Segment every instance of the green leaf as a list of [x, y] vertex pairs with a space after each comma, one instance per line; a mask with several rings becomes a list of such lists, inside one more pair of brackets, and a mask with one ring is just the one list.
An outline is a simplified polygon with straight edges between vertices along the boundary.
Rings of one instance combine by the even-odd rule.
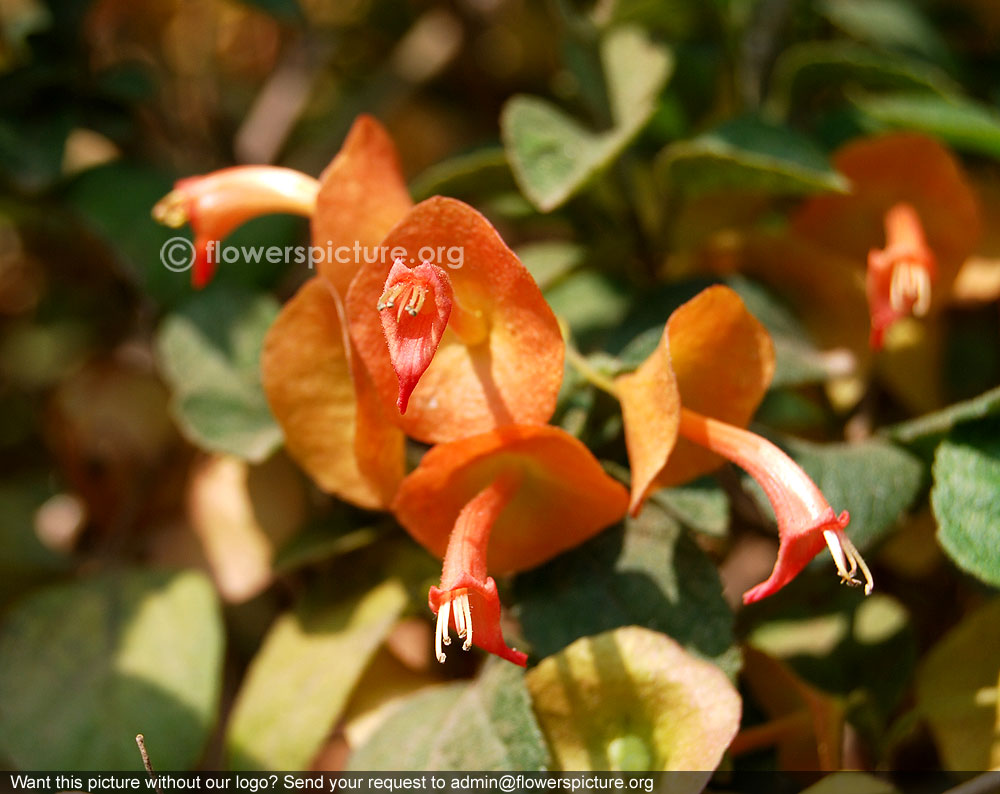
[[621, 148], [646, 124], [655, 108], [658, 95], [671, 75], [674, 66], [673, 55], [665, 47], [650, 40], [644, 30], [638, 26], [624, 25], [612, 30], [602, 41], [601, 56], [617, 142]]
[[165, 319], [157, 335], [157, 355], [165, 378], [172, 390], [172, 409], [180, 428], [192, 442], [206, 449], [235, 455], [256, 462], [263, 460], [281, 443], [281, 432], [271, 415], [260, 383], [259, 358], [264, 337], [278, 311], [277, 303], [270, 296], [253, 294], [220, 284], [195, 295]]
[[704, 776], [688, 775], [671, 778], [671, 792], [700, 792], [739, 728], [741, 705], [739, 694], [718, 667], [690, 654], [668, 636], [632, 625], [592, 637], [581, 638], [555, 656], [547, 658], [525, 676], [536, 714], [554, 756], [555, 769], [631, 771], [681, 770], [702, 771]]
[[273, 568], [277, 574], [284, 574], [294, 570], [328, 560], [369, 546], [396, 529], [394, 525], [363, 526], [355, 529], [338, 528], [336, 532], [324, 522], [309, 525], [286, 544], [277, 550], [273, 563]]
[[248, 672], [235, 702], [226, 737], [226, 747], [232, 769], [306, 769], [344, 709], [354, 688], [408, 600], [404, 586], [396, 580], [388, 580], [357, 598], [350, 598], [329, 606], [313, 608], [304, 606], [279, 618], [269, 631]]
[[931, 649], [918, 673], [916, 691], [917, 707], [930, 727], [945, 768], [956, 771], [995, 769], [1000, 763], [1000, 731], [998, 727], [998, 692], [1000, 677], [1000, 599], [995, 599], [965, 618]]
[[[851, 519], [848, 534], [858, 548], [863, 550], [871, 546], [891, 530], [901, 516], [915, 501], [924, 486], [924, 468], [919, 459], [902, 449], [880, 440], [868, 440], [856, 443], [819, 444], [798, 439], [782, 439], [781, 444], [815, 482], [836, 512], [848, 509]], [[762, 506], [768, 505], [763, 493], [755, 484], [753, 490]]]
[[654, 504], [648, 504], [639, 517], [602, 532], [598, 537], [542, 566], [518, 576], [515, 583], [517, 611], [525, 637], [532, 646], [533, 656], [549, 656], [579, 638], [626, 625], [639, 625], [671, 635], [692, 653], [713, 661], [730, 674], [734, 675], [740, 662], [733, 646], [732, 615], [723, 597], [716, 566], [683, 531], [680, 525]]
[[891, 53], [874, 51], [868, 47], [845, 41], [828, 42], [807, 42], [790, 47], [777, 59], [765, 108], [777, 117], [783, 117], [804, 97], [824, 94], [832, 86], [861, 86], [868, 89], [887, 89], [920, 90], [941, 94], [952, 93], [960, 89], [944, 72], [921, 61]]
[[835, 25], [856, 40], [869, 42], [882, 47], [908, 50], [938, 61], [948, 61], [948, 48], [942, 37], [913, 4], [904, 0], [819, 0], [818, 11]]
[[459, 196], [465, 194], [480, 196], [491, 188], [493, 192], [513, 187], [511, 172], [503, 148], [491, 146], [455, 156], [429, 167], [410, 183], [410, 194], [418, 201], [437, 195]]
[[958, 149], [1000, 158], [1000, 114], [992, 107], [958, 96], [943, 97], [929, 94], [902, 93], [890, 95], [862, 95], [854, 98], [853, 102], [863, 114], [877, 124], [873, 126], [920, 131], [939, 138]]
[[1000, 413], [1000, 386], [971, 399], [953, 404], [944, 409], [901, 423], [882, 429], [880, 433], [891, 440], [901, 444], [926, 446], [935, 445], [954, 428], [963, 423]]
[[648, 120], [654, 111], [657, 96], [669, 77], [673, 67], [672, 55], [662, 45], [653, 44], [641, 30], [630, 26], [621, 26], [608, 33], [602, 42], [601, 57], [614, 126], [605, 132], [591, 131], [550, 103], [537, 97], [521, 95], [512, 97], [505, 105], [501, 117], [501, 130], [507, 157], [516, 180], [527, 198], [541, 211], [548, 212], [561, 205], [614, 160]]
[[118, 251], [123, 268], [148, 294], [163, 304], [174, 305], [191, 291], [189, 274], [172, 272], [162, 265], [161, 248], [171, 238], [178, 236], [178, 231], [158, 224], [151, 216], [151, 207], [171, 189], [171, 180], [164, 175], [145, 167], [124, 162], [116, 162], [84, 171], [66, 187], [66, 198], [80, 213], [89, 225]]
[[545, 291], [545, 297], [557, 316], [567, 323], [580, 348], [586, 348], [620, 324], [628, 311], [631, 300], [630, 289], [625, 283], [589, 269], [577, 271], [558, 281]]
[[218, 604], [210, 583], [201, 573], [130, 571], [91, 578], [38, 591], [10, 610], [0, 632], [0, 753], [21, 769], [125, 770], [138, 768], [134, 736], [141, 731], [160, 769], [191, 769], [197, 761], [216, 722], [222, 669], [223, 634]]
[[777, 194], [804, 195], [822, 192], [847, 192], [848, 186], [846, 179], [832, 169], [825, 156], [810, 140], [790, 128], [771, 124], [751, 115], [728, 122], [717, 128], [692, 139], [675, 143], [666, 147], [657, 158], [656, 167], [664, 180], [686, 194], [691, 195], [732, 188]]
[[[0, 169], [10, 181], [17, 183], [24, 191], [37, 193], [51, 186], [59, 178], [62, 168], [66, 139], [77, 121], [68, 103], [50, 102], [34, 102], [35, 111], [20, 117], [6, 109], [0, 121]], [[8, 82], [4, 92], [14, 93], [13, 86]]]
[[298, 0], [241, 0], [245, 4], [262, 10], [279, 20], [285, 22], [303, 22], [304, 18], [303, 13], [297, 1]]
[[1000, 587], [1000, 468], [1000, 420], [994, 418], [957, 430], [938, 446], [933, 468], [934, 483], [931, 494], [932, 507], [938, 523], [938, 539], [947, 554], [960, 568], [994, 587]]
[[714, 478], [704, 477], [681, 486], [656, 490], [649, 498], [685, 526], [702, 533], [716, 537], [724, 536], [728, 532], [730, 512], [729, 500], [727, 494]]
[[540, 241], [518, 247], [516, 253], [542, 290], [547, 289], [575, 268], [583, 261], [586, 251], [583, 246], [565, 241]]
[[69, 559], [52, 551], [41, 543], [35, 529], [36, 511], [54, 494], [47, 477], [38, 476], [31, 478], [20, 478], [0, 485], [0, 599], [7, 598], [25, 586], [63, 570], [68, 566]]
[[426, 771], [534, 771], [549, 768], [550, 758], [532, 711], [523, 669], [493, 658], [474, 681], [430, 688], [407, 698], [349, 759], [348, 771], [389, 770]]
[[501, 126], [504, 143], [510, 165], [525, 196], [541, 211], [548, 212], [561, 205], [576, 192], [613, 157], [614, 153], [608, 145], [608, 139], [588, 131], [572, 118], [549, 102], [533, 96], [517, 95], [508, 100], [502, 111]]
[[754, 627], [748, 639], [749, 644], [782, 661], [811, 684], [829, 692], [848, 697], [853, 693], [858, 702], [863, 698], [877, 707], [877, 718], [884, 723], [907, 691], [917, 657], [916, 642], [911, 624], [912, 619], [900, 601], [877, 591], [865, 599], [857, 591], [841, 587], [832, 574], [812, 582], [796, 581], [789, 585], [784, 598], [755, 606]]
[[824, 382], [834, 374], [845, 374], [853, 368], [853, 360], [849, 352], [822, 352], [810, 340], [808, 332], [788, 306], [762, 285], [736, 274], [728, 278], [724, 282], [738, 293], [749, 311], [766, 327], [775, 345], [776, 365], [770, 388]]

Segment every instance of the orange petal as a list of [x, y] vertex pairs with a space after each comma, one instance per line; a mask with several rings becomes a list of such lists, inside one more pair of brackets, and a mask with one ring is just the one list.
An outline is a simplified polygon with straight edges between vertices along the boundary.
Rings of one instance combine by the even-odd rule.
[[474, 497], [506, 471], [518, 470], [522, 478], [520, 487], [493, 526], [487, 554], [489, 569], [499, 574], [529, 569], [580, 543], [624, 516], [629, 499], [623, 486], [603, 472], [601, 465], [583, 444], [559, 428], [543, 425], [508, 426], [432, 448], [414, 471], [403, 480], [392, 506], [398, 520], [416, 540], [438, 556], [444, 556], [450, 535], [461, 511]]
[[[408, 435], [433, 444], [477, 434], [508, 424], [545, 423], [553, 413], [563, 373], [563, 343], [555, 317], [532, 278], [489, 222], [472, 207], [453, 199], [434, 197], [416, 205], [382, 242], [384, 249], [408, 256], [408, 264], [424, 260], [448, 266], [453, 292], [452, 315], [436, 354], [411, 395], [407, 411], [399, 423]], [[390, 362], [377, 307], [390, 268], [388, 263], [377, 263], [360, 269], [352, 284], [345, 303], [351, 336], [388, 413], [398, 397], [398, 382]]]
[[665, 344], [660, 344], [635, 372], [617, 377], [615, 384], [622, 410], [626, 442], [631, 470], [631, 491], [629, 511], [633, 516], [637, 515], [650, 492], [656, 487], [655, 481], [670, 456], [677, 441], [680, 405], [680, 396]]
[[634, 374], [617, 379], [633, 481], [630, 510], [635, 514], [652, 488], [681, 484], [721, 466], [723, 459], [677, 435], [680, 405], [732, 425], [746, 426], [766, 392], [774, 372], [774, 351], [768, 332], [746, 309], [738, 294], [726, 286], [711, 286], [673, 312], [666, 325], [662, 343]]
[[385, 282], [383, 293], [377, 305], [392, 365], [398, 380], [397, 408], [401, 414], [405, 413], [410, 395], [435, 354], [452, 311], [452, 291], [447, 272], [427, 262], [411, 269], [398, 258], [394, 263]]
[[796, 232], [850, 257], [859, 267], [864, 267], [869, 250], [883, 248], [885, 244], [884, 222], [887, 211], [901, 201], [912, 205], [922, 222], [928, 245], [937, 257], [942, 288], [948, 289], [964, 259], [974, 250], [981, 232], [981, 222], [978, 201], [957, 160], [936, 140], [917, 133], [896, 133], [854, 141], [841, 148], [834, 156], [834, 166], [852, 182], [850, 194], [818, 196], [807, 201], [791, 219]]
[[266, 337], [261, 366], [264, 388], [272, 411], [284, 432], [287, 451], [323, 489], [367, 509], [386, 508], [403, 476], [403, 435], [383, 418], [363, 371], [353, 373], [335, 297], [329, 286], [320, 277], [308, 281], [284, 307]]
[[339, 152], [321, 175], [316, 211], [312, 226], [313, 244], [325, 249], [317, 264], [319, 272], [330, 282], [341, 296], [346, 295], [351, 281], [359, 267], [381, 260], [388, 270], [391, 259], [384, 257], [379, 246], [384, 236], [402, 218], [412, 205], [399, 164], [396, 150], [392, 140], [380, 123], [371, 116], [361, 115], [356, 119]]
[[[684, 407], [727, 423], [746, 427], [764, 396], [773, 376], [775, 363], [773, 344], [767, 331], [747, 310], [737, 293], [727, 287], [715, 286], [707, 289], [675, 311], [668, 320], [665, 331], [669, 346], [671, 366], [677, 381], [681, 402]], [[664, 485], [672, 485], [687, 481], [720, 466], [722, 459], [680, 438], [673, 457], [658, 480]]]

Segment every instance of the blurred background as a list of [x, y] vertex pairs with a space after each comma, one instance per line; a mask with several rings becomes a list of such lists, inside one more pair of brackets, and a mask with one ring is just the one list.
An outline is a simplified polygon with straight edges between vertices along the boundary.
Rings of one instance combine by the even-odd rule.
[[[859, 381], [811, 341], [788, 359], [813, 374], [789, 376], [764, 403], [763, 420], [816, 443], [841, 442], [984, 393], [1000, 384], [1000, 320], [996, 311], [1000, 61], [1000, 6], [993, 0], [881, 0], [877, 3], [793, 0], [552, 0], [247, 0], [0, 0], [0, 616], [0, 757], [12, 768], [135, 768], [134, 732], [145, 731], [154, 763], [167, 768], [341, 768], [376, 728], [378, 707], [433, 683], [470, 678], [479, 657], [452, 653], [444, 669], [431, 662], [426, 592], [438, 565], [383, 515], [367, 514], [320, 493], [285, 455], [257, 381], [256, 351], [272, 317], [310, 272], [263, 262], [224, 267], [204, 294], [159, 262], [160, 246], [179, 232], [156, 225], [149, 212], [178, 178], [237, 164], [278, 163], [318, 176], [360, 112], [374, 113], [391, 131], [415, 199], [444, 192], [481, 209], [520, 252], [585, 354], [605, 351], [637, 364], [628, 346], [703, 282], [685, 281], [650, 312], [650, 288], [696, 277], [688, 253], [722, 227], [775, 222], [805, 194], [830, 185], [829, 152], [854, 136], [892, 129], [921, 129], [959, 150], [982, 197], [986, 231], [973, 301], [947, 309], [930, 370], [907, 359]], [[1000, 761], [981, 709], [974, 756], [959, 731], [946, 741], [922, 723], [915, 681], [919, 661], [957, 622], [996, 595], [997, 571], [971, 579], [942, 557], [927, 496], [935, 446], [958, 419], [892, 436], [910, 451], [868, 460], [838, 487], [861, 502], [865, 545], [882, 549], [876, 565], [889, 594], [862, 618], [831, 582], [798, 593], [826, 622], [810, 622], [791, 601], [733, 622], [740, 591], [770, 570], [776, 545], [740, 488], [737, 474], [693, 489], [677, 527], [695, 525], [697, 543], [677, 540], [711, 580], [711, 599], [684, 585], [682, 601], [713, 614], [709, 640], [690, 641], [734, 677], [741, 643], [762, 626], [808, 622], [794, 640], [757, 643], [785, 661], [822, 649], [827, 668], [812, 657], [792, 668], [828, 700], [814, 700], [838, 745], [835, 759], [818, 733], [807, 747], [744, 742], [748, 768], [981, 768]], [[512, 174], [499, 119], [513, 95], [535, 94], [598, 131], [612, 124], [598, 49], [605, 30], [634, 25], [672, 52], [672, 73], [621, 156], [594, 182], [550, 213]], [[775, 119], [821, 157], [812, 177], [757, 181], [735, 210], [710, 189], [693, 202], [657, 183], [664, 148], [750, 114]], [[624, 463], [619, 412], [571, 377], [556, 418], [603, 458]], [[308, 222], [279, 215], [252, 221], [231, 236], [233, 245], [308, 245]], [[531, 637], [530, 611], [552, 581], [574, 581], [587, 566], [579, 560], [517, 583], [529, 645], [560, 651]], [[795, 309], [743, 282], [771, 329], [805, 342]], [[291, 748], [254, 740], [255, 724], [313, 697], [328, 707], [279, 725]], [[281, 689], [290, 689], [234, 726], [224, 721], [239, 690]], [[878, 104], [893, 93], [944, 98], [955, 113]], [[978, 670], [997, 670], [997, 624], [988, 616], [967, 631], [992, 649]], [[750, 724], [783, 715], [764, 685], [744, 710]], [[279, 621], [303, 610], [317, 619], [325, 645]], [[379, 629], [346, 618], [365, 599], [391, 618]], [[319, 694], [283, 670], [310, 667], [331, 671]], [[611, 564], [629, 553], [623, 536], [598, 550]], [[700, 629], [690, 621], [653, 627], [688, 640]], [[700, 160], [691, 179], [725, 187], [732, 174], [717, 178]], [[992, 398], [962, 417], [990, 415], [998, 402]], [[924, 672], [925, 696], [946, 673]], [[759, 682], [777, 674], [757, 660]], [[162, 571], [203, 571], [192, 580]], [[399, 578], [403, 595], [383, 588]]]

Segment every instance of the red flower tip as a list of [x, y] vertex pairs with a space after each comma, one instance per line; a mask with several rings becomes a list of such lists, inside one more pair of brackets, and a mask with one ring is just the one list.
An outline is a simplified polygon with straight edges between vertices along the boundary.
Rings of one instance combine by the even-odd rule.
[[931, 305], [931, 284], [936, 276], [935, 258], [927, 243], [918, 213], [909, 203], [900, 202], [891, 207], [885, 214], [886, 246], [883, 250], [874, 249], [869, 252], [866, 279], [866, 289], [871, 319], [870, 347], [875, 350], [881, 349], [886, 330], [900, 318], [911, 314], [918, 317], [925, 316]]
[[439, 662], [446, 660], [442, 645], [450, 645], [449, 626], [464, 640], [463, 649], [467, 651], [474, 645], [521, 666], [526, 666], [527, 655], [510, 648], [505, 643], [500, 625], [500, 604], [494, 579], [486, 574], [486, 553], [493, 525], [520, 486], [521, 476], [515, 469], [500, 475], [465, 505], [456, 520], [444, 559], [440, 588], [430, 587], [429, 604], [437, 619], [435, 638], [435, 651]]
[[382, 294], [377, 303], [392, 365], [397, 377], [399, 387], [397, 407], [401, 414], [405, 413], [411, 393], [430, 364], [438, 347], [452, 311], [452, 289], [449, 277], [443, 269], [425, 262], [411, 269], [397, 258], [389, 272]]
[[835, 513], [817, 486], [791, 458], [771, 442], [746, 430], [701, 415], [682, 407], [679, 431], [680, 435], [723, 456], [748, 472], [763, 489], [776, 515], [780, 543], [776, 563], [769, 579], [743, 594], [743, 603], [749, 604], [772, 594], [790, 582], [825, 545], [829, 548], [842, 582], [855, 587], [863, 583], [855, 576], [860, 571], [864, 579], [865, 595], [871, 594], [874, 581], [865, 562], [844, 531], [850, 521], [848, 512]]
[[172, 191], [155, 205], [152, 212], [154, 219], [170, 228], [179, 228], [188, 222], [192, 225], [195, 236], [195, 248], [191, 282], [197, 289], [204, 286], [212, 279], [218, 260], [217, 243], [243, 223], [264, 214], [287, 213], [309, 216], [314, 213], [319, 184], [315, 179], [292, 169], [266, 166], [238, 166], [179, 180]]
[[[448, 631], [451, 626], [463, 642], [462, 649], [468, 651], [473, 644], [519, 666], [526, 667], [527, 654], [508, 647], [503, 638], [500, 626], [500, 605], [495, 583], [491, 576], [481, 583], [466, 575], [447, 590], [432, 586], [429, 592], [429, 604], [437, 616], [435, 639], [435, 650], [439, 661], [444, 662], [446, 657], [441, 645], [450, 645], [451, 641]], [[473, 621], [477, 628], [473, 632]]]

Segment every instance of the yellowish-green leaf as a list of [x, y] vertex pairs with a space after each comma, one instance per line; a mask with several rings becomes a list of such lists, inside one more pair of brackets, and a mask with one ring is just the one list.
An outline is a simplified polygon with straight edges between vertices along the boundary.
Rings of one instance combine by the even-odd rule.
[[623, 25], [612, 30], [602, 42], [601, 55], [613, 118], [616, 126], [616, 137], [626, 142], [646, 123], [654, 109], [657, 96], [671, 74], [674, 64], [672, 53], [661, 45], [652, 42], [640, 27], [629, 25]]
[[554, 756], [555, 767], [566, 770], [620, 770], [625, 771], [698, 770], [706, 775], [680, 778], [681, 785], [690, 785], [692, 792], [700, 791], [738, 729], [742, 705], [738, 693], [717, 666], [693, 656], [668, 636], [635, 625], [578, 640], [542, 662], [525, 676], [536, 714]]
[[808, 788], [803, 790], [800, 794], [897, 794], [897, 789], [885, 780], [865, 773], [853, 771], [849, 772], [835, 772], [825, 777]]
[[525, 689], [525, 674], [519, 667], [494, 658], [487, 663], [475, 680], [427, 688], [406, 699], [351, 757], [349, 769], [353, 771], [369, 770], [452, 771], [476, 770], [507, 771], [519, 770], [538, 771], [549, 767], [549, 758]]
[[614, 125], [606, 131], [592, 131], [546, 100], [531, 96], [516, 95], [506, 103], [500, 118], [505, 150], [516, 180], [527, 198], [540, 210], [549, 211], [558, 207], [585, 185], [589, 179], [615, 159], [649, 119], [655, 109], [657, 96], [669, 77], [673, 67], [673, 57], [666, 48], [649, 40], [644, 32], [634, 26], [620, 26], [607, 34], [601, 44], [601, 58]]
[[361, 596], [315, 610], [303, 608], [280, 617], [269, 632], [248, 673], [236, 701], [226, 737], [227, 750], [231, 766], [238, 769], [275, 769], [296, 770], [306, 768], [346, 705], [353, 689], [407, 601], [405, 588], [397, 580], [388, 580]]
[[967, 617], [941, 640], [927, 655], [917, 677], [917, 706], [934, 736], [944, 767], [955, 771], [981, 770], [1000, 767], [1000, 722], [998, 718], [998, 692], [1000, 669], [1000, 599], [995, 599]]
[[181, 770], [193, 768], [217, 719], [223, 645], [221, 618], [212, 586], [202, 574], [193, 572], [168, 573], [136, 570], [101, 576], [39, 590], [7, 613], [0, 634], [0, 754], [20, 769], [123, 770], [136, 768], [135, 734], [141, 731], [162, 768]]

